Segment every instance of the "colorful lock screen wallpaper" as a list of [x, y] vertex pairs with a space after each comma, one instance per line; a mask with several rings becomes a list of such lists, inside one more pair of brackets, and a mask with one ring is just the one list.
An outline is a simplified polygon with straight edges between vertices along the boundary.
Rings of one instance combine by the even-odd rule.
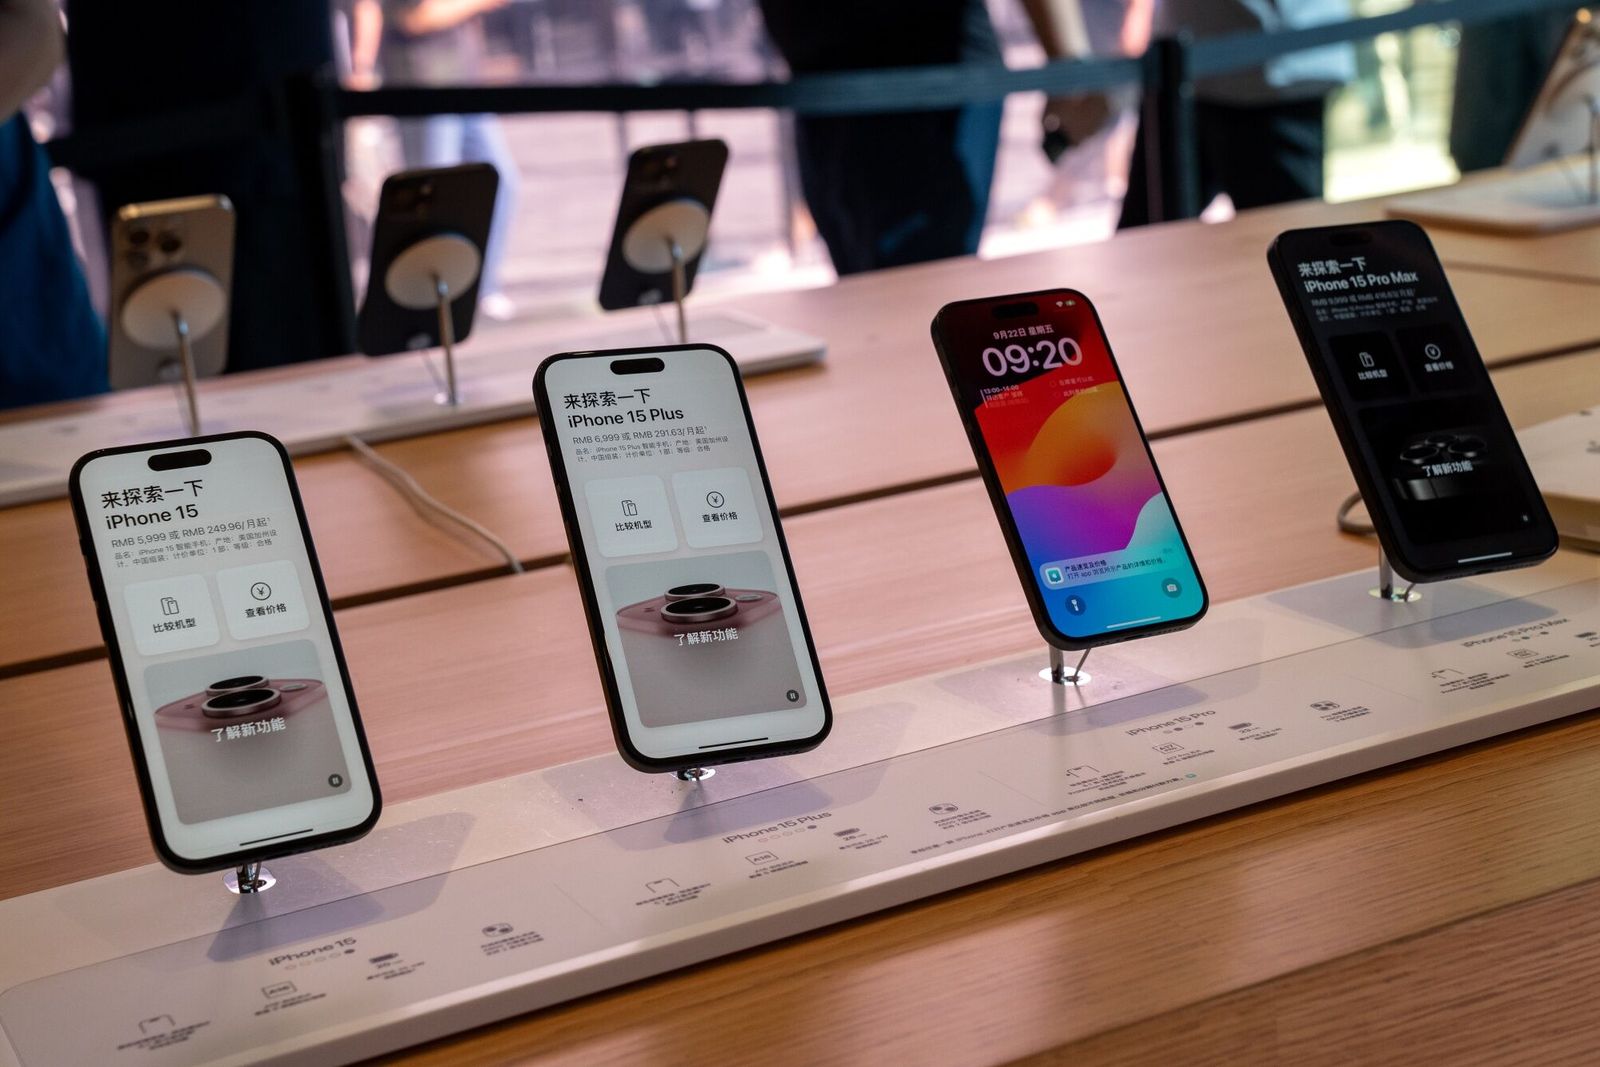
[[1205, 593], [1130, 407], [1130, 403], [1092, 307], [1077, 293], [1056, 292], [954, 305], [942, 312], [938, 326], [960, 399], [981, 434], [1049, 619], [1058, 631], [1073, 638], [1104, 637], [1186, 620], [1203, 611]]

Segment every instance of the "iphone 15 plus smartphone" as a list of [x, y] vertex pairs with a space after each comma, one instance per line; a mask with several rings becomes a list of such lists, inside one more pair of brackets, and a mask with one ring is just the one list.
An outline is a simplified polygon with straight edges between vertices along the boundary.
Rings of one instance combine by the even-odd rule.
[[830, 706], [738, 372], [729, 354], [710, 345], [553, 355], [537, 370], [534, 392], [618, 748], [627, 763], [641, 771], [669, 771], [805, 751], [818, 745], [832, 728]]
[[942, 308], [932, 323], [933, 340], [1040, 633], [1051, 646], [1075, 651], [1193, 626], [1207, 610], [1208, 596], [1093, 305], [1081, 292], [1061, 289], [957, 302]]
[[95, 451], [80, 459], [69, 476], [72, 505], [152, 838], [162, 862], [179, 871], [205, 872], [360, 838], [377, 822], [381, 801], [357, 706], [287, 454], [278, 442], [262, 433], [237, 433]]
[[1268, 253], [1269, 264], [1373, 524], [1393, 568], [1409, 582], [1432, 581], [1530, 565], [1553, 555], [1559, 538], [1426, 232], [1409, 221], [1388, 220], [1362, 224], [1289, 231], [1277, 236]]

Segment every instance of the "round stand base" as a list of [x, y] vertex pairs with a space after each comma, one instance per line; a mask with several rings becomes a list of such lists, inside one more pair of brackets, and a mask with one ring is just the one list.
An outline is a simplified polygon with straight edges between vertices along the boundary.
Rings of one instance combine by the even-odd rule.
[[230, 892], [237, 894], [252, 894], [262, 892], [276, 884], [276, 879], [266, 867], [258, 865], [248, 865], [237, 870], [228, 872], [224, 877], [225, 885]]
[[461, 406], [463, 398], [459, 391], [453, 399], [447, 391], [439, 391], [434, 396], [434, 403], [439, 406], [453, 408]]
[[698, 783], [715, 775], [715, 768], [688, 768], [675, 771], [675, 777], [681, 781]]
[[1040, 678], [1046, 681], [1061, 685], [1068, 685], [1079, 687], [1090, 683], [1092, 675], [1088, 672], [1067, 667], [1058, 672], [1053, 668], [1046, 667], [1038, 672]]
[[1377, 599], [1388, 600], [1395, 603], [1409, 603], [1419, 601], [1423, 595], [1421, 591], [1415, 589], [1405, 590], [1397, 588], [1387, 594], [1379, 587], [1369, 589], [1369, 595]]

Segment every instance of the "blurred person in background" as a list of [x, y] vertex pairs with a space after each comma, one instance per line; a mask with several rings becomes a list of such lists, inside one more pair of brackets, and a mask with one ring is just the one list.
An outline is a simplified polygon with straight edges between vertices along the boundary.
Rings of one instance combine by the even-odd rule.
[[[505, 5], [508, 0], [355, 0], [351, 13], [352, 41], [351, 47], [352, 83], [362, 88], [376, 83], [379, 77], [387, 85], [465, 85], [478, 80], [488, 54], [482, 15]], [[501, 270], [517, 208], [520, 173], [496, 114], [440, 115], [398, 121], [406, 167], [441, 167], [467, 162], [489, 162], [499, 173], [499, 186], [481, 271], [479, 310], [493, 320], [504, 321], [515, 316], [516, 306], [502, 288]]]
[[[976, 101], [955, 108], [882, 114], [796, 116], [794, 128], [802, 190], [838, 275], [976, 253], [985, 221], [998, 146], [1003, 100]], [[958, 64], [1004, 65], [999, 43], [984, 0], [928, 0], [910, 7], [892, 0], [856, 0], [847, 4], [809, 0], [760, 0], [768, 34], [794, 74]], [[1088, 55], [1088, 39], [1076, 0], [1024, 0], [1024, 7], [1044, 49], [1051, 58]], [[1094, 133], [1110, 111], [1104, 97], [1088, 95], [1047, 100], [1044, 117], [1045, 129], [1073, 144]]]
[[[795, 141], [803, 194], [838, 275], [975, 253], [985, 218], [998, 143], [1002, 104], [997, 99], [950, 109], [883, 114], [803, 115], [795, 117]], [[891, 0], [853, 0], [849, 4], [814, 0], [760, 0], [768, 34], [793, 74], [954, 64], [1000, 64], [1003, 59], [983, 0], [926, 0], [913, 6]]]
[[[1325, 144], [1324, 115], [1328, 94], [1355, 76], [1355, 53], [1349, 44], [1337, 44], [1279, 56], [1261, 67], [1235, 71], [1199, 80], [1195, 88], [1196, 147], [1201, 207], [1225, 192], [1238, 210], [1301, 199], [1319, 198], [1323, 195]], [[1286, 30], [1344, 21], [1352, 17], [1349, 0], [1130, 0], [1123, 32], [1123, 50], [1129, 55], [1142, 55], [1151, 39], [1186, 33], [1196, 38], [1235, 33]], [[1134, 149], [1119, 229], [1151, 221], [1148, 172], [1142, 130]]]
[[49, 174], [48, 159], [33, 138], [21, 105], [48, 80], [64, 55], [61, 18], [52, 0], [0, 0], [0, 281], [0, 408], [85, 396], [107, 390], [106, 338], [94, 311]]
[[[168, 0], [162, 3], [129, 3], [124, 0], [66, 0], [73, 136], [90, 142], [89, 160], [75, 170], [94, 184], [106, 227], [124, 205], [191, 195], [225, 194], [235, 208], [235, 250], [229, 308], [227, 371], [231, 373], [346, 354], [354, 348], [353, 315], [342, 226], [327, 199], [326, 162], [314, 155], [314, 117], [306, 106], [316, 81], [332, 69], [332, 34], [328, 0]], [[236, 120], [219, 123], [206, 109], [234, 105]], [[164, 131], [147, 144], [136, 128], [146, 120]]]
[[1501, 165], [1547, 73], [1572, 19], [1572, 9], [1527, 13], [1461, 27], [1449, 136], [1450, 152], [1462, 173]]

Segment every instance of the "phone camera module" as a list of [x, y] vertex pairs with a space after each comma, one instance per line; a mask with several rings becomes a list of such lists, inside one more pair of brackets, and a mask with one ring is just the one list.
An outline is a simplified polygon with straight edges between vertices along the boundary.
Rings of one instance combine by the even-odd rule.
[[714, 597], [723, 597], [726, 592], [725, 587], [719, 584], [710, 582], [686, 584], [669, 588], [665, 594], [665, 599], [670, 602], [699, 598]]
[[276, 690], [268, 688], [249, 688], [227, 692], [210, 698], [203, 703], [201, 710], [206, 717], [221, 719], [238, 717], [265, 711], [278, 705], [282, 698]]
[[263, 688], [267, 686], [267, 679], [261, 675], [247, 675], [222, 679], [207, 686], [207, 693], [214, 696], [220, 694], [237, 690]]
[[698, 624], [715, 621], [734, 615], [739, 610], [732, 600], [724, 596], [708, 596], [667, 602], [660, 608], [660, 616], [667, 621], [680, 624]]

